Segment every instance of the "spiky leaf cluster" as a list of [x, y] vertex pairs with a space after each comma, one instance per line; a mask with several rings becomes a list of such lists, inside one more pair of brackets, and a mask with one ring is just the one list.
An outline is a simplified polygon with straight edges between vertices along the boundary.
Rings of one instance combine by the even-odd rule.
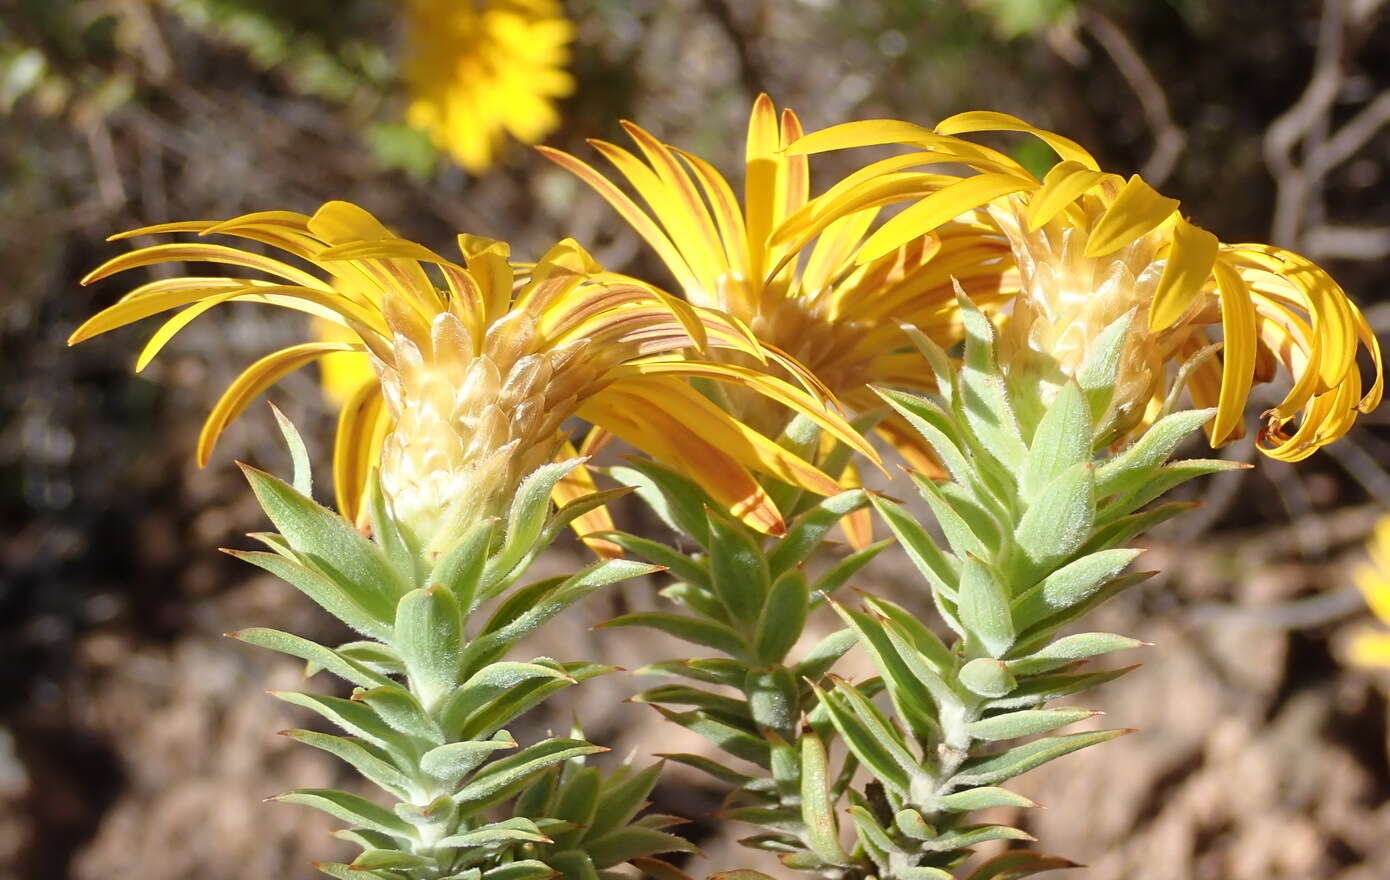
[[633, 554], [665, 566], [677, 581], [660, 591], [676, 610], [627, 614], [605, 623], [609, 627], [646, 627], [664, 632], [716, 655], [656, 662], [641, 668], [640, 673], [678, 677], [684, 682], [649, 688], [633, 699], [654, 706], [665, 718], [704, 737], [732, 757], [748, 763], [747, 773], [696, 754], [671, 754], [666, 758], [704, 771], [732, 787], [721, 817], [758, 825], [761, 832], [742, 841], [747, 845], [776, 852], [790, 865], [814, 863], [814, 832], [803, 813], [801, 741], [807, 715], [817, 704], [814, 685], [856, 641], [850, 629], [834, 632], [794, 661], [790, 656], [803, 633], [808, 613], [862, 569], [888, 542], [881, 542], [850, 553], [812, 577], [806, 565], [840, 521], [867, 506], [867, 494], [857, 489], [824, 499], [807, 498], [781, 538], [760, 536], [720, 512], [698, 487], [669, 470], [652, 462], [634, 462], [630, 468], [613, 468], [613, 476], [633, 486], [670, 526], [688, 538], [697, 548], [687, 555], [660, 543], [624, 533], [603, 535]]
[[271, 629], [248, 629], [230, 634], [243, 641], [303, 659], [311, 672], [327, 671], [353, 686], [350, 697], [288, 692], [274, 695], [323, 717], [337, 732], [289, 730], [284, 735], [339, 757], [388, 796], [389, 807], [351, 792], [297, 789], [275, 799], [315, 807], [348, 823], [338, 836], [362, 848], [351, 864], [322, 863], [317, 866], [329, 876], [372, 880], [540, 880], [558, 873], [578, 880], [628, 860], [684, 848], [676, 837], [656, 834], [634, 817], [650, 789], [651, 772], [635, 775], [625, 769], [605, 781], [593, 770], [573, 771], [593, 795], [620, 793], [625, 807], [605, 813], [603, 834], [590, 827], [575, 840], [574, 813], [580, 792], [568, 782], [560, 799], [537, 796], [563, 765], [606, 750], [575, 736], [552, 736], [521, 747], [508, 729], [519, 717], [559, 691], [610, 670], [600, 664], [537, 658], [522, 663], [504, 658], [517, 641], [603, 585], [660, 569], [632, 561], [606, 560], [570, 576], [551, 577], [507, 592], [534, 556], [574, 517], [593, 506], [593, 499], [550, 513], [550, 490], [577, 462], [542, 467], [522, 484], [505, 524], [492, 520], [479, 523], [435, 560], [424, 557], [397, 527], [378, 490], [370, 492], [371, 539], [310, 498], [307, 459], [297, 435], [284, 424], [295, 464], [294, 486], [253, 468], [245, 469], [254, 492], [279, 532], [255, 535], [269, 551], [232, 553], [281, 577], [362, 636], [334, 648]]
[[[944, 540], [938, 540], [901, 505], [881, 497], [870, 499], [927, 583], [939, 615], [955, 636], [948, 644], [899, 605], [870, 596], [860, 609], [835, 606], [872, 658], [880, 677], [859, 685], [836, 679], [820, 693], [822, 710], [855, 759], [873, 774], [875, 782], [862, 792], [848, 790], [850, 824], [880, 878], [949, 878], [977, 843], [1031, 838], [1008, 826], [970, 824], [969, 814], [983, 808], [1034, 805], [1001, 785], [1030, 768], [1126, 732], [1109, 730], [1053, 734], [1094, 714], [1087, 710], [1046, 704], [1113, 679], [1128, 670], [1088, 672], [1079, 668], [1091, 657], [1140, 645], [1136, 639], [1105, 633], [1058, 634], [1097, 605], [1147, 577], [1124, 572], [1140, 551], [1120, 546], [1141, 532], [1191, 506], [1180, 503], [1145, 506], [1187, 479], [1233, 466], [1224, 461], [1167, 461], [1179, 442], [1211, 417], [1211, 410], [1164, 415], [1128, 448], [1111, 452], [1097, 426], [1109, 408], [1127, 318], [1113, 324], [1076, 379], [1066, 382], [1049, 408], [1028, 424], [1013, 411], [995, 356], [992, 324], [968, 302], [962, 301], [967, 337], [959, 365], [923, 337], [915, 337], [937, 375], [939, 394], [933, 398], [884, 391], [883, 398], [931, 442], [952, 479], [946, 483], [914, 478]], [[1010, 853], [1019, 863], [1011, 877], [1059, 866], [1057, 859]], [[887, 693], [890, 714], [870, 699], [879, 687]], [[987, 864], [971, 877], [1002, 876]]]

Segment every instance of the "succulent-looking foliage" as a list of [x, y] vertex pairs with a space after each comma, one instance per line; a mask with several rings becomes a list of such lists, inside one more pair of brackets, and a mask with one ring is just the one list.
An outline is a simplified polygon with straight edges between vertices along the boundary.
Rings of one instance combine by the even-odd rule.
[[[667, 756], [704, 769], [733, 786], [724, 816], [762, 826], [745, 844], [777, 853], [786, 866], [834, 878], [952, 878], [979, 843], [1033, 839], [1016, 827], [971, 823], [970, 813], [992, 807], [1036, 806], [1002, 784], [1043, 763], [1123, 734], [1125, 730], [1058, 731], [1093, 717], [1093, 711], [1051, 703], [1109, 681], [1129, 670], [1085, 671], [1088, 659], [1141, 645], [1136, 639], [1104, 632], [1060, 633], [1092, 608], [1148, 576], [1125, 571], [1140, 552], [1123, 546], [1137, 534], [1191, 507], [1181, 502], [1149, 504], [1184, 480], [1240, 465], [1210, 460], [1168, 462], [1177, 444], [1211, 417], [1210, 410], [1165, 414], [1131, 445], [1115, 451], [1096, 426], [1110, 407], [1127, 316], [1117, 321], [1045, 413], [1030, 423], [1012, 411], [997, 367], [993, 324], [962, 296], [966, 338], [959, 364], [920, 334], [912, 334], [935, 371], [940, 394], [931, 398], [884, 390], [883, 399], [934, 446], [953, 481], [940, 483], [913, 475], [944, 539], [939, 541], [895, 501], [857, 491], [823, 500], [794, 519], [786, 537], [771, 541], [713, 512], [696, 487], [666, 470], [644, 465], [632, 481], [668, 520], [702, 549], [688, 557], [626, 535], [607, 536], [630, 551], [666, 566], [680, 581], [663, 591], [684, 613], [626, 615], [608, 625], [648, 625], [720, 653], [722, 657], [653, 664], [644, 671], [678, 675], [693, 683], [651, 688], [637, 698], [759, 769], [743, 772], [691, 755]], [[861, 603], [841, 604], [829, 596], [883, 545], [857, 551], [810, 585], [803, 565], [835, 521], [869, 501], [927, 582], [933, 604], [954, 637], [944, 640], [904, 606], [865, 593]], [[1072, 864], [1054, 857], [1010, 849], [965, 875], [973, 879], [1022, 876]], [[795, 662], [788, 659], [811, 606], [827, 600], [847, 626]], [[855, 641], [866, 650], [879, 675], [857, 684], [834, 675], [830, 667]], [[873, 780], [861, 789], [851, 782], [861, 766]]]
[[551, 491], [579, 461], [544, 466], [525, 479], [505, 522], [484, 519], [433, 562], [412, 547], [373, 481], [366, 494], [374, 540], [363, 536], [345, 518], [311, 501], [304, 444], [282, 420], [296, 462], [295, 486], [247, 466], [246, 477], [279, 533], [255, 535], [269, 551], [232, 553], [285, 579], [362, 637], [334, 648], [271, 629], [244, 629], [232, 637], [302, 659], [310, 672], [327, 671], [354, 686], [350, 698], [287, 691], [274, 696], [320, 715], [339, 731], [287, 730], [283, 735], [335, 755], [390, 797], [390, 808], [347, 791], [295, 789], [274, 800], [316, 807], [348, 823], [337, 835], [363, 848], [352, 864], [318, 864], [329, 876], [383, 880], [539, 880], [559, 874], [574, 880], [599, 876], [616, 865], [690, 848], [684, 841], [661, 830], [670, 820], [662, 816], [637, 818], [656, 779], [656, 766], [640, 771], [625, 766], [608, 776], [581, 766], [583, 757], [605, 751], [574, 733], [520, 745], [507, 729], [516, 719], [557, 692], [609, 671], [605, 665], [540, 657], [522, 663], [505, 657], [515, 643], [575, 602], [609, 583], [659, 570], [656, 566], [621, 560], [603, 560], [571, 576], [550, 577], [513, 590], [531, 559], [575, 517], [603, 500], [604, 494], [550, 512]]

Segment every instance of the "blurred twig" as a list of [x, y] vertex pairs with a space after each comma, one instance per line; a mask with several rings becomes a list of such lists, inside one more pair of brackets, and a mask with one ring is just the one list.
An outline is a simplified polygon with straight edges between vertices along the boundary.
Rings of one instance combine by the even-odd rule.
[[[1271, 233], [1274, 243], [1310, 251], [1316, 256], [1335, 256], [1354, 259], [1377, 259], [1390, 250], [1390, 229], [1362, 229], [1357, 236], [1348, 236], [1345, 229], [1326, 224], [1323, 189], [1327, 177], [1333, 170], [1355, 157], [1390, 120], [1390, 89], [1384, 90], [1342, 125], [1333, 131], [1332, 113], [1347, 81], [1348, 37], [1364, 35], [1385, 0], [1324, 0], [1318, 34], [1313, 74], [1299, 99], [1267, 128], [1263, 145], [1266, 162], [1276, 181], [1277, 193]], [[1294, 156], [1301, 144], [1301, 157]]]
[[1093, 37], [1110, 58], [1138, 100], [1145, 119], [1154, 139], [1153, 149], [1141, 169], [1141, 175], [1155, 186], [1159, 186], [1170, 177], [1186, 144], [1186, 136], [1173, 119], [1164, 90], [1132, 42], [1118, 25], [1099, 11], [1088, 9], [1080, 13], [1080, 23]]
[[727, 0], [704, 0], [703, 5], [706, 10], [717, 23], [733, 47], [738, 60], [740, 77], [745, 88], [752, 96], [767, 91], [765, 78], [753, 47], [733, 13]]

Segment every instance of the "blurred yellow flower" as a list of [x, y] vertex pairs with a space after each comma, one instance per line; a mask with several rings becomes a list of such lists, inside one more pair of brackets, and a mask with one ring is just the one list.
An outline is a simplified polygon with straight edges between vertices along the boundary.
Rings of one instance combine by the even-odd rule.
[[[689, 302], [721, 309], [749, 326], [760, 342], [794, 356], [849, 407], [863, 413], [883, 405], [869, 385], [929, 389], [932, 383], [902, 326], [911, 324], [945, 347], [961, 335], [954, 279], [984, 307], [1005, 300], [1017, 287], [1017, 275], [1008, 264], [1009, 244], [1000, 237], [988, 240], [969, 223], [946, 223], [863, 260], [864, 239], [880, 210], [876, 204], [842, 212], [834, 221], [794, 237], [788, 224], [803, 213], [811, 193], [808, 158], [784, 151], [803, 134], [798, 116], [787, 108], [779, 115], [767, 94], [754, 102], [747, 133], [742, 206], [727, 180], [705, 159], [663, 143], [634, 123], [622, 123], [645, 160], [612, 143], [590, 140], [648, 206], [644, 209], [593, 167], [568, 153], [541, 147], [543, 153], [581, 178], [611, 204], [666, 264]], [[935, 470], [919, 434], [892, 416], [877, 428], [918, 469]], [[764, 430], [774, 433], [785, 426], [789, 413], [745, 396], [729, 400], [735, 411]]]
[[[1369, 561], [1357, 569], [1353, 577], [1372, 612], [1386, 627], [1390, 627], [1390, 517], [1385, 517], [1378, 524], [1368, 545]], [[1374, 630], [1366, 629], [1353, 634], [1348, 647], [1348, 659], [1355, 665], [1390, 668], [1390, 629], [1383, 628]]]
[[[198, 463], [205, 463], [221, 431], [261, 392], [293, 370], [333, 353], [351, 353], [375, 369], [349, 396], [340, 418], [334, 461], [338, 502], [346, 515], [354, 517], [372, 468], [380, 465], [382, 486], [400, 517], [428, 547], [457, 534], [460, 525], [501, 511], [523, 477], [555, 456], [565, 440], [561, 423], [576, 414], [687, 474], [736, 515], [759, 529], [776, 533], [784, 527], [778, 511], [750, 470], [825, 494], [839, 491], [834, 481], [713, 405], [684, 381], [691, 376], [758, 390], [813, 418], [834, 435], [870, 454], [861, 437], [826, 408], [824, 395], [798, 365], [762, 347], [723, 315], [684, 303], [634, 279], [606, 272], [572, 241], [558, 243], [535, 264], [512, 264], [506, 244], [469, 235], [458, 236], [464, 265], [445, 259], [419, 244], [396, 237], [369, 213], [347, 202], [329, 202], [311, 217], [291, 212], [262, 212], [219, 222], [171, 223], [132, 231], [117, 237], [176, 232], [234, 235], [281, 249], [326, 273], [327, 279], [274, 258], [222, 245], [197, 242], [154, 245], [114, 258], [87, 275], [85, 284], [137, 266], [190, 259], [260, 270], [274, 280], [214, 277], [176, 277], [145, 283], [77, 329], [71, 344], [164, 311], [186, 306], [155, 333], [137, 363], [141, 367], [189, 321], [221, 302], [251, 301], [299, 310], [349, 330], [347, 341], [313, 341], [290, 346], [256, 361], [232, 383], [208, 417], [198, 447]], [[800, 377], [815, 394], [757, 368], [721, 363], [690, 352], [731, 349]]]
[[[1195, 405], [1218, 408], [1208, 432], [1215, 446], [1241, 435], [1243, 413], [1254, 382], [1272, 381], [1281, 362], [1293, 383], [1281, 402], [1266, 412], [1259, 447], [1274, 459], [1298, 460], [1348, 432], [1358, 412], [1370, 412], [1382, 398], [1382, 367], [1378, 343], [1357, 307], [1326, 273], [1304, 257], [1267, 244], [1226, 244], [1180, 215], [1177, 201], [1160, 195], [1136, 175], [1128, 179], [1101, 171], [1095, 159], [1075, 142], [1002, 113], [975, 111], [953, 116], [932, 129], [897, 120], [870, 120], [839, 125], [805, 136], [790, 147], [789, 156], [881, 144], [907, 144], [917, 151], [873, 162], [800, 210], [784, 227], [784, 235], [802, 237], [870, 207], [911, 200], [912, 204], [882, 225], [859, 250], [856, 260], [865, 264], [964, 217], [981, 226], [980, 241], [1007, 241], [1023, 292], [1003, 319], [1002, 348], [1014, 362], [1058, 386], [1080, 363], [1091, 342], [1111, 321], [1136, 311], [1128, 334], [1119, 427], [1141, 425], [1159, 411], [1170, 390], [1169, 364], [1191, 363], [1184, 380]], [[1041, 181], [1007, 155], [956, 136], [985, 131], [1027, 132], [1043, 140], [1061, 158]], [[1364, 391], [1356, 357], [1364, 347], [1376, 373], [1371, 389]], [[1223, 343], [1220, 360], [1194, 358], [1211, 344], [1210, 330], [1219, 327]], [[907, 171], [916, 167], [945, 165], [946, 172]], [[963, 176], [953, 170], [962, 165], [976, 172]]]
[[527, 144], [537, 143], [560, 123], [554, 102], [572, 93], [575, 81], [565, 69], [574, 32], [559, 0], [406, 0], [409, 23], [410, 56], [405, 70], [411, 97], [406, 116], [409, 124], [429, 134], [434, 143], [470, 172], [479, 173], [492, 165], [507, 133]]

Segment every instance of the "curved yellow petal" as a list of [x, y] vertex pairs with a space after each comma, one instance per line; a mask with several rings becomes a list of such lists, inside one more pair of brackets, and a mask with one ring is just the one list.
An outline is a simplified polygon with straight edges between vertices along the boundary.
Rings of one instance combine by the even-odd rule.
[[1122, 188], [1092, 231], [1088, 240], [1085, 256], [1091, 258], [1105, 256], [1131, 243], [1163, 222], [1177, 210], [1179, 201], [1160, 194], [1137, 175], [1132, 175]]
[[1148, 317], [1149, 329], [1154, 332], [1164, 330], [1178, 322], [1187, 312], [1211, 276], [1220, 243], [1216, 236], [1179, 217], [1174, 227], [1173, 238], [1167, 254], [1167, 262], [1151, 302]]
[[1047, 130], [1038, 128], [1012, 115], [994, 111], [967, 111], [947, 118], [935, 127], [936, 134], [953, 135], [984, 131], [1012, 131], [1030, 133], [1054, 149], [1063, 160], [1074, 162], [1092, 170], [1099, 170], [1099, 165], [1091, 154], [1073, 140]]
[[241, 373], [229, 386], [215, 405], [204, 423], [197, 445], [197, 461], [200, 466], [206, 465], [217, 440], [227, 425], [240, 414], [253, 399], [285, 375], [330, 352], [360, 350], [359, 346], [344, 343], [312, 342], [287, 347], [258, 360]]

